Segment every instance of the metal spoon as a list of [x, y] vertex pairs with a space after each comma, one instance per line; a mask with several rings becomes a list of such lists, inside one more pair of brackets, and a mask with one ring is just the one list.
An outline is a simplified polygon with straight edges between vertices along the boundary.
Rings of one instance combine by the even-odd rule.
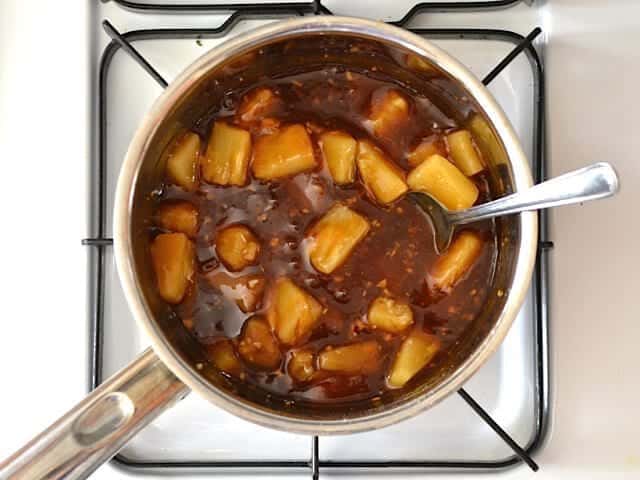
[[578, 169], [538, 184], [528, 189], [461, 211], [451, 211], [427, 194], [419, 192], [411, 192], [411, 196], [430, 218], [433, 226], [437, 253], [443, 253], [449, 247], [456, 226], [499, 216], [526, 211], [542, 209], [609, 197], [617, 192], [619, 188], [618, 176], [612, 166], [607, 163], [597, 163], [590, 166]]

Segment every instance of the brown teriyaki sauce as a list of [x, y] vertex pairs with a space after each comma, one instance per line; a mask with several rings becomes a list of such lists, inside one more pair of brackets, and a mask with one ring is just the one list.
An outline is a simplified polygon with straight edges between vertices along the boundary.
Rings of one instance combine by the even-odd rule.
[[[319, 166], [317, 170], [274, 182], [261, 182], [252, 178], [242, 187], [222, 187], [201, 182], [198, 191], [190, 193], [170, 184], [165, 185], [157, 201], [186, 200], [196, 206], [199, 216], [199, 228], [195, 240], [197, 265], [194, 283], [183, 302], [173, 307], [197, 341], [204, 345], [211, 344], [223, 337], [233, 338], [239, 335], [245, 320], [264, 311], [244, 313], [210, 283], [210, 276], [223, 272], [233, 277], [263, 272], [269, 286], [279, 276], [287, 276], [314, 296], [326, 309], [305, 346], [317, 352], [327, 345], [339, 345], [362, 339], [377, 338], [383, 348], [382, 369], [367, 375], [325, 375], [319, 381], [302, 384], [294, 382], [287, 373], [288, 347], [283, 347], [281, 368], [267, 372], [245, 365], [242, 381], [273, 395], [307, 403], [349, 402], [375, 399], [387, 392], [386, 374], [403, 337], [369, 329], [365, 320], [369, 304], [380, 295], [386, 294], [410, 303], [416, 326], [440, 338], [442, 347], [433, 363], [438, 363], [479, 313], [488, 295], [496, 252], [493, 222], [474, 223], [469, 229], [481, 235], [484, 241], [481, 254], [470, 273], [447, 295], [433, 294], [426, 284], [427, 271], [436, 259], [430, 223], [418, 207], [406, 196], [388, 206], [381, 206], [369, 198], [360, 180], [346, 187], [335, 185], [322, 159], [317, 140], [319, 131], [337, 129], [348, 132], [356, 139], [367, 138], [384, 150], [392, 160], [406, 172], [410, 171], [406, 156], [424, 138], [454, 130], [459, 126], [427, 99], [391, 81], [335, 66], [327, 66], [318, 70], [264, 81], [248, 90], [228, 91], [218, 106], [191, 128], [202, 137], [204, 150], [214, 120], [237, 123], [236, 110], [244, 95], [255, 87], [270, 87], [280, 100], [268, 116], [284, 124], [305, 124], [311, 136]], [[346, 262], [330, 275], [321, 274], [310, 265], [304, 254], [305, 231], [337, 201], [343, 202], [369, 220], [372, 229]], [[216, 255], [214, 240], [217, 230], [234, 223], [241, 223], [249, 227], [261, 241], [261, 250], [258, 263], [237, 273], [228, 271]], [[373, 136], [369, 114], [371, 107], [389, 88], [401, 92], [410, 102], [409, 121], [381, 136]], [[489, 200], [487, 177], [481, 174], [471, 177], [481, 192], [477, 204]], [[272, 123], [256, 122], [248, 127], [254, 140], [262, 134], [274, 131]], [[153, 227], [151, 236], [160, 231]]]

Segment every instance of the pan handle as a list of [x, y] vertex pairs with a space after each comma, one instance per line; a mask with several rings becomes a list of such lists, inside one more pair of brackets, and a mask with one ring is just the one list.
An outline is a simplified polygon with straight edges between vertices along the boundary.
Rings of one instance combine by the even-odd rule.
[[190, 390], [164, 364], [152, 350], [148, 349], [130, 364], [108, 379], [71, 410], [21, 449], [0, 464], [0, 478], [23, 479], [85, 479], [99, 466], [115, 455], [129, 439], [164, 411], [186, 395]]

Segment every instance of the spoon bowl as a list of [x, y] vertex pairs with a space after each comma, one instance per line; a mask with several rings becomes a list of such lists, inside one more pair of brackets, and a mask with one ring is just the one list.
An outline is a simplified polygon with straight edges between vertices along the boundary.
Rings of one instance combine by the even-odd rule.
[[426, 192], [412, 192], [410, 196], [429, 218], [433, 229], [436, 252], [441, 255], [448, 249], [457, 226], [495, 217], [526, 211], [536, 210], [605, 198], [614, 195], [619, 189], [619, 181], [616, 171], [609, 163], [600, 162], [562, 175], [540, 183], [529, 188], [465, 210], [451, 211]]

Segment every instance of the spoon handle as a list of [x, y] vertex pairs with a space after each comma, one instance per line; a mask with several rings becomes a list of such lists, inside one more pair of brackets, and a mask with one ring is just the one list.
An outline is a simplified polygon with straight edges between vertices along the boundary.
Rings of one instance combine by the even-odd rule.
[[455, 224], [463, 224], [507, 214], [577, 203], [611, 196], [619, 189], [618, 175], [609, 163], [597, 163], [562, 175], [538, 184], [526, 190], [509, 195], [490, 202], [457, 212], [450, 212], [450, 223]]

